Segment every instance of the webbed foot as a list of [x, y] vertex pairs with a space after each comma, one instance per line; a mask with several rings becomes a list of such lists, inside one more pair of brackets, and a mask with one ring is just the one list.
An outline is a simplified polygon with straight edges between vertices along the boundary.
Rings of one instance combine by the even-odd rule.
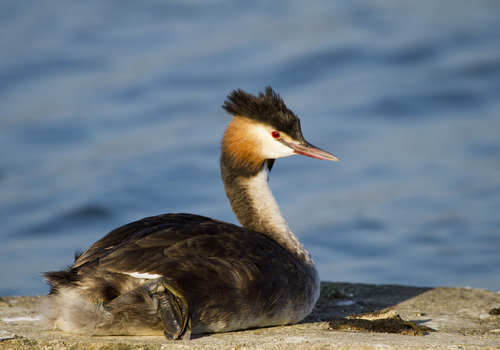
[[172, 286], [163, 278], [159, 278], [143, 285], [143, 287], [147, 289], [152, 298], [158, 299], [158, 311], [163, 324], [165, 337], [169, 340], [174, 339], [189, 339], [191, 334], [191, 321], [188, 315], [188, 305], [185, 298], [176, 288]]

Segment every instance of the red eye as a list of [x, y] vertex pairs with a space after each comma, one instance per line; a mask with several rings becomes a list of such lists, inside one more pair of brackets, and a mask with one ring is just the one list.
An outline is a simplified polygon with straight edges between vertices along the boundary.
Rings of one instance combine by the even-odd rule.
[[277, 138], [276, 139], [280, 137], [280, 133], [276, 131], [273, 131], [271, 134], [273, 138]]

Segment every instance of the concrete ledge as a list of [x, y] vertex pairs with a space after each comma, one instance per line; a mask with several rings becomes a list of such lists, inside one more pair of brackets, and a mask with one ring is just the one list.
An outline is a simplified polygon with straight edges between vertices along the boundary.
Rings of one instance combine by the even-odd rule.
[[[104, 337], [91, 337], [75, 335], [44, 329], [39, 321], [39, 316], [36, 309], [41, 297], [0, 297], [0, 349], [86, 350], [94, 349], [109, 350], [142, 349], [146, 350], [161, 349], [368, 349], [376, 348], [414, 349], [500, 349], [500, 316], [497, 311], [500, 306], [500, 293], [467, 288], [422, 288], [401, 286], [336, 283], [323, 283], [321, 296], [312, 314], [301, 323], [296, 325], [199, 336], [195, 336], [190, 340], [172, 341], [168, 342], [162, 337], [126, 337], [122, 336]], [[360, 331], [334, 331], [329, 329], [328, 322], [332, 319], [362, 313], [382, 310], [392, 307], [405, 321], [411, 321], [419, 326], [425, 326], [437, 331], [418, 336]]]

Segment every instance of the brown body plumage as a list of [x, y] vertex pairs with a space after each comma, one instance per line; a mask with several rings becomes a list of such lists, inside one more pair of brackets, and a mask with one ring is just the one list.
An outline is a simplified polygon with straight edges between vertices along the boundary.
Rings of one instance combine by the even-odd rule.
[[337, 160], [334, 156], [307, 143], [302, 136], [298, 119], [284, 104], [279, 96], [267, 87], [266, 93], [253, 96], [241, 90], [234, 90], [223, 107], [235, 117], [226, 130], [222, 143], [221, 172], [226, 191], [234, 212], [243, 227], [192, 214], [167, 214], [143, 219], [113, 230], [78, 257], [72, 267], [63, 271], [45, 273], [45, 277], [51, 286], [50, 294], [42, 301], [42, 310], [49, 324], [65, 331], [89, 334], [163, 334], [169, 339], [188, 338], [191, 333], [219, 332], [258, 327], [296, 323], [305, 317], [312, 309], [319, 295], [319, 279], [311, 256], [289, 229], [267, 185], [267, 173], [275, 159], [298, 153], [321, 159]]

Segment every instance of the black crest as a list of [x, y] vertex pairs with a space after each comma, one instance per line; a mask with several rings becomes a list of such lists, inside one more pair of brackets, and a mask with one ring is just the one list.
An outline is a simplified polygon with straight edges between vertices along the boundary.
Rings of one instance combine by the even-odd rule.
[[251, 119], [261, 123], [268, 124], [278, 131], [285, 132], [294, 139], [299, 140], [303, 139], [300, 126], [300, 119], [291, 110], [287, 108], [280, 95], [273, 91], [272, 87], [266, 87], [265, 94], [261, 92], [256, 96], [239, 89], [233, 90], [228, 96], [222, 107], [230, 114]]

